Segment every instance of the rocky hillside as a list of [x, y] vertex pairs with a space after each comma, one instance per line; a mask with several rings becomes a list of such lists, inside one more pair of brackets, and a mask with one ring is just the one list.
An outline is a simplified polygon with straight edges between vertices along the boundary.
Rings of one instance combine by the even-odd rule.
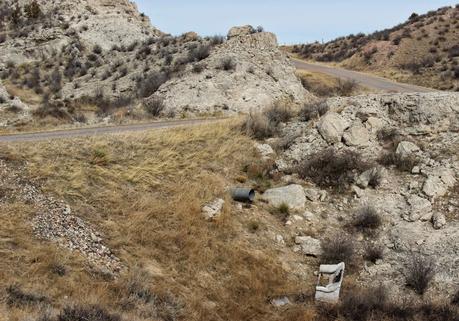
[[288, 104], [300, 105], [306, 101], [307, 94], [295, 74], [295, 68], [288, 60], [287, 56], [278, 49], [277, 39], [274, 34], [265, 32], [255, 33], [251, 27], [234, 28], [229, 32], [228, 41], [221, 45], [199, 64], [192, 66], [179, 78], [164, 84], [151, 99], [162, 99], [168, 111], [191, 111], [196, 113], [222, 111], [243, 112], [258, 111], [267, 107], [278, 101], [283, 101]]
[[7, 130], [53, 126], [57, 124], [72, 124], [97, 123], [103, 121], [132, 121], [149, 117], [165, 116], [170, 117], [228, 112], [247, 112], [249, 108], [263, 108], [281, 99], [290, 104], [301, 104], [308, 95], [294, 74], [294, 70], [284, 54], [278, 50], [276, 36], [248, 26], [231, 29], [227, 43], [226, 38], [219, 36], [203, 38], [192, 32], [175, 37], [163, 33], [151, 26], [148, 18], [138, 12], [134, 4], [128, 1], [81, 1], [77, 2], [25, 1], [14, 4], [7, 2], [0, 7], [1, 24], [0, 37], [0, 74], [2, 79], [0, 105], [0, 125]]
[[324, 44], [317, 43], [293, 46], [289, 49], [304, 58], [324, 62], [336, 62], [347, 68], [364, 71], [374, 72], [397, 80], [444, 90], [459, 90], [459, 6], [442, 8], [422, 15], [414, 14], [405, 22], [393, 28], [380, 31], [368, 35], [362, 34], [352, 35], [334, 40]]
[[[459, 156], [457, 147], [459, 143], [459, 94], [428, 94], [370, 95], [351, 98], [331, 98], [320, 109], [323, 116], [315, 118], [315, 104], [303, 110], [302, 117], [310, 122], [290, 122], [283, 128], [280, 137], [266, 140], [272, 146], [286, 146], [279, 151], [276, 163], [279, 171], [290, 175], [283, 180], [309, 185], [305, 194], [310, 200], [307, 206], [310, 213], [308, 235], [316, 230], [320, 238], [327, 236], [337, 237], [344, 230], [350, 233], [348, 238], [357, 244], [356, 248], [363, 256], [371, 254], [366, 251], [377, 248], [379, 254], [373, 263], [366, 263], [357, 280], [365, 285], [376, 280], [391, 289], [396, 297], [406, 295], [406, 271], [414, 252], [422, 256], [422, 264], [435, 264], [435, 281], [429, 292], [431, 297], [440, 296], [456, 291], [457, 284], [454, 280], [459, 276], [455, 267], [459, 250], [457, 241], [459, 226]], [[352, 254], [348, 254], [347, 262], [352, 264]], [[329, 195], [326, 202], [322, 195]]]

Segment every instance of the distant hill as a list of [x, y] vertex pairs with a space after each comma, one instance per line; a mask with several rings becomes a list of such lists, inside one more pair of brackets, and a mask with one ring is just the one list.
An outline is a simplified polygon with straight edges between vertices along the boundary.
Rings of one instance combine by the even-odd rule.
[[397, 80], [444, 90], [459, 90], [459, 4], [454, 7], [446, 7], [420, 15], [413, 13], [406, 22], [389, 29], [378, 31], [368, 35], [360, 34], [338, 38], [325, 44], [315, 43], [291, 46], [287, 49], [303, 58], [323, 62], [334, 62], [351, 69], [376, 73]]

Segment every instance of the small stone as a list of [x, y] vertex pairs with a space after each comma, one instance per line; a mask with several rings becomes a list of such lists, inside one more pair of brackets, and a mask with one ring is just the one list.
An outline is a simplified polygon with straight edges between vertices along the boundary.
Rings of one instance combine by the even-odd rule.
[[420, 151], [420, 149], [418, 146], [411, 142], [405, 141], [403, 141], [399, 143], [397, 148], [396, 150], [396, 154], [402, 158], [405, 158], [410, 156], [415, 153]]
[[447, 222], [446, 219], [446, 218], [443, 214], [439, 212], [435, 212], [432, 218], [433, 227], [438, 230], [441, 229], [445, 227]]
[[412, 174], [420, 174], [421, 172], [421, 170], [419, 166], [414, 166], [412, 170]]
[[285, 243], [284, 239], [282, 235], [278, 234], [275, 238], [276, 238], [276, 242], [283, 245], [284, 243], [285, 245]]
[[314, 214], [308, 211], [307, 211], [303, 213], [303, 217], [308, 221], [312, 221], [314, 218]]
[[364, 191], [364, 190], [355, 185], [353, 185], [352, 188], [352, 193], [353, 191], [358, 198], [359, 198], [363, 197], [365, 192]]
[[206, 220], [211, 220], [215, 219], [221, 215], [221, 213], [224, 203], [225, 203], [223, 199], [218, 198], [211, 202], [205, 205], [202, 210], [202, 213]]
[[318, 189], [309, 188], [305, 188], [304, 191], [305, 195], [309, 201], [310, 200], [311, 202], [315, 202], [320, 200], [320, 195], [321, 197], [320, 191], [316, 190]]
[[271, 301], [272, 305], [276, 306], [277, 307], [281, 307], [290, 304], [290, 300], [286, 297], [282, 297], [280, 298], [272, 299]]

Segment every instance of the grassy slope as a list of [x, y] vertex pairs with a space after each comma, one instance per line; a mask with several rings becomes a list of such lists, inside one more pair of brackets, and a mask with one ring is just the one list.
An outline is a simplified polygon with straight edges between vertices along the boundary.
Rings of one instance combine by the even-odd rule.
[[[118, 313], [130, 320], [173, 319], [174, 315], [185, 315], [187, 320], [282, 320], [287, 314], [280, 315], [267, 301], [268, 296], [301, 289], [301, 284], [289, 280], [273, 247], [266, 240], [258, 242], [247, 230], [247, 219], [236, 214], [228, 198], [223, 217], [215, 223], [204, 222], [200, 213], [203, 204], [217, 196], [226, 196], [225, 188], [241, 178], [243, 166], [255, 161], [252, 143], [227, 123], [184, 130], [172, 130], [150, 134], [135, 134], [102, 138], [77, 139], [2, 147], [0, 154], [13, 167], [28, 161], [26, 166], [29, 177], [41, 183], [43, 190], [71, 204], [74, 213], [88, 221], [103, 233], [106, 242], [129, 268], [129, 272], [116, 280], [108, 280], [86, 265], [85, 261], [77, 255], [57, 248], [51, 243], [33, 239], [29, 222], [34, 213], [33, 205], [17, 201], [0, 206], [0, 254], [0, 285], [2, 296], [7, 286], [17, 283], [27, 292], [45, 294], [52, 308], [57, 309], [69, 304], [98, 304]], [[39, 315], [44, 304], [12, 307], [0, 300], [0, 320], [22, 320], [25, 315]], [[140, 299], [138, 293], [154, 293], [155, 303]], [[61, 277], [54, 273], [56, 266], [64, 266], [67, 273]]]
[[451, 56], [451, 48], [459, 43], [459, 8], [446, 8], [413, 18], [396, 27], [369, 35], [357, 35], [340, 38], [325, 44], [314, 44], [291, 47], [286, 49], [298, 53], [304, 58], [326, 62], [338, 62], [344, 67], [362, 71], [371, 72], [400, 81], [447, 90], [459, 90], [459, 76], [454, 75], [459, 62], [459, 57]]

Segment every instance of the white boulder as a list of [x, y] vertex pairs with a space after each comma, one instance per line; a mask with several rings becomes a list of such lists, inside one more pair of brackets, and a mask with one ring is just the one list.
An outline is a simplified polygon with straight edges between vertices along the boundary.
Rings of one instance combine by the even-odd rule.
[[317, 126], [319, 132], [325, 141], [326, 140], [329, 144], [339, 143], [342, 139], [345, 130], [348, 126], [346, 122], [338, 113], [330, 112], [321, 118]]
[[304, 210], [306, 199], [304, 191], [302, 186], [293, 184], [288, 186], [270, 189], [265, 192], [262, 196], [262, 198], [274, 207], [278, 207], [283, 204], [287, 205], [291, 210]]

